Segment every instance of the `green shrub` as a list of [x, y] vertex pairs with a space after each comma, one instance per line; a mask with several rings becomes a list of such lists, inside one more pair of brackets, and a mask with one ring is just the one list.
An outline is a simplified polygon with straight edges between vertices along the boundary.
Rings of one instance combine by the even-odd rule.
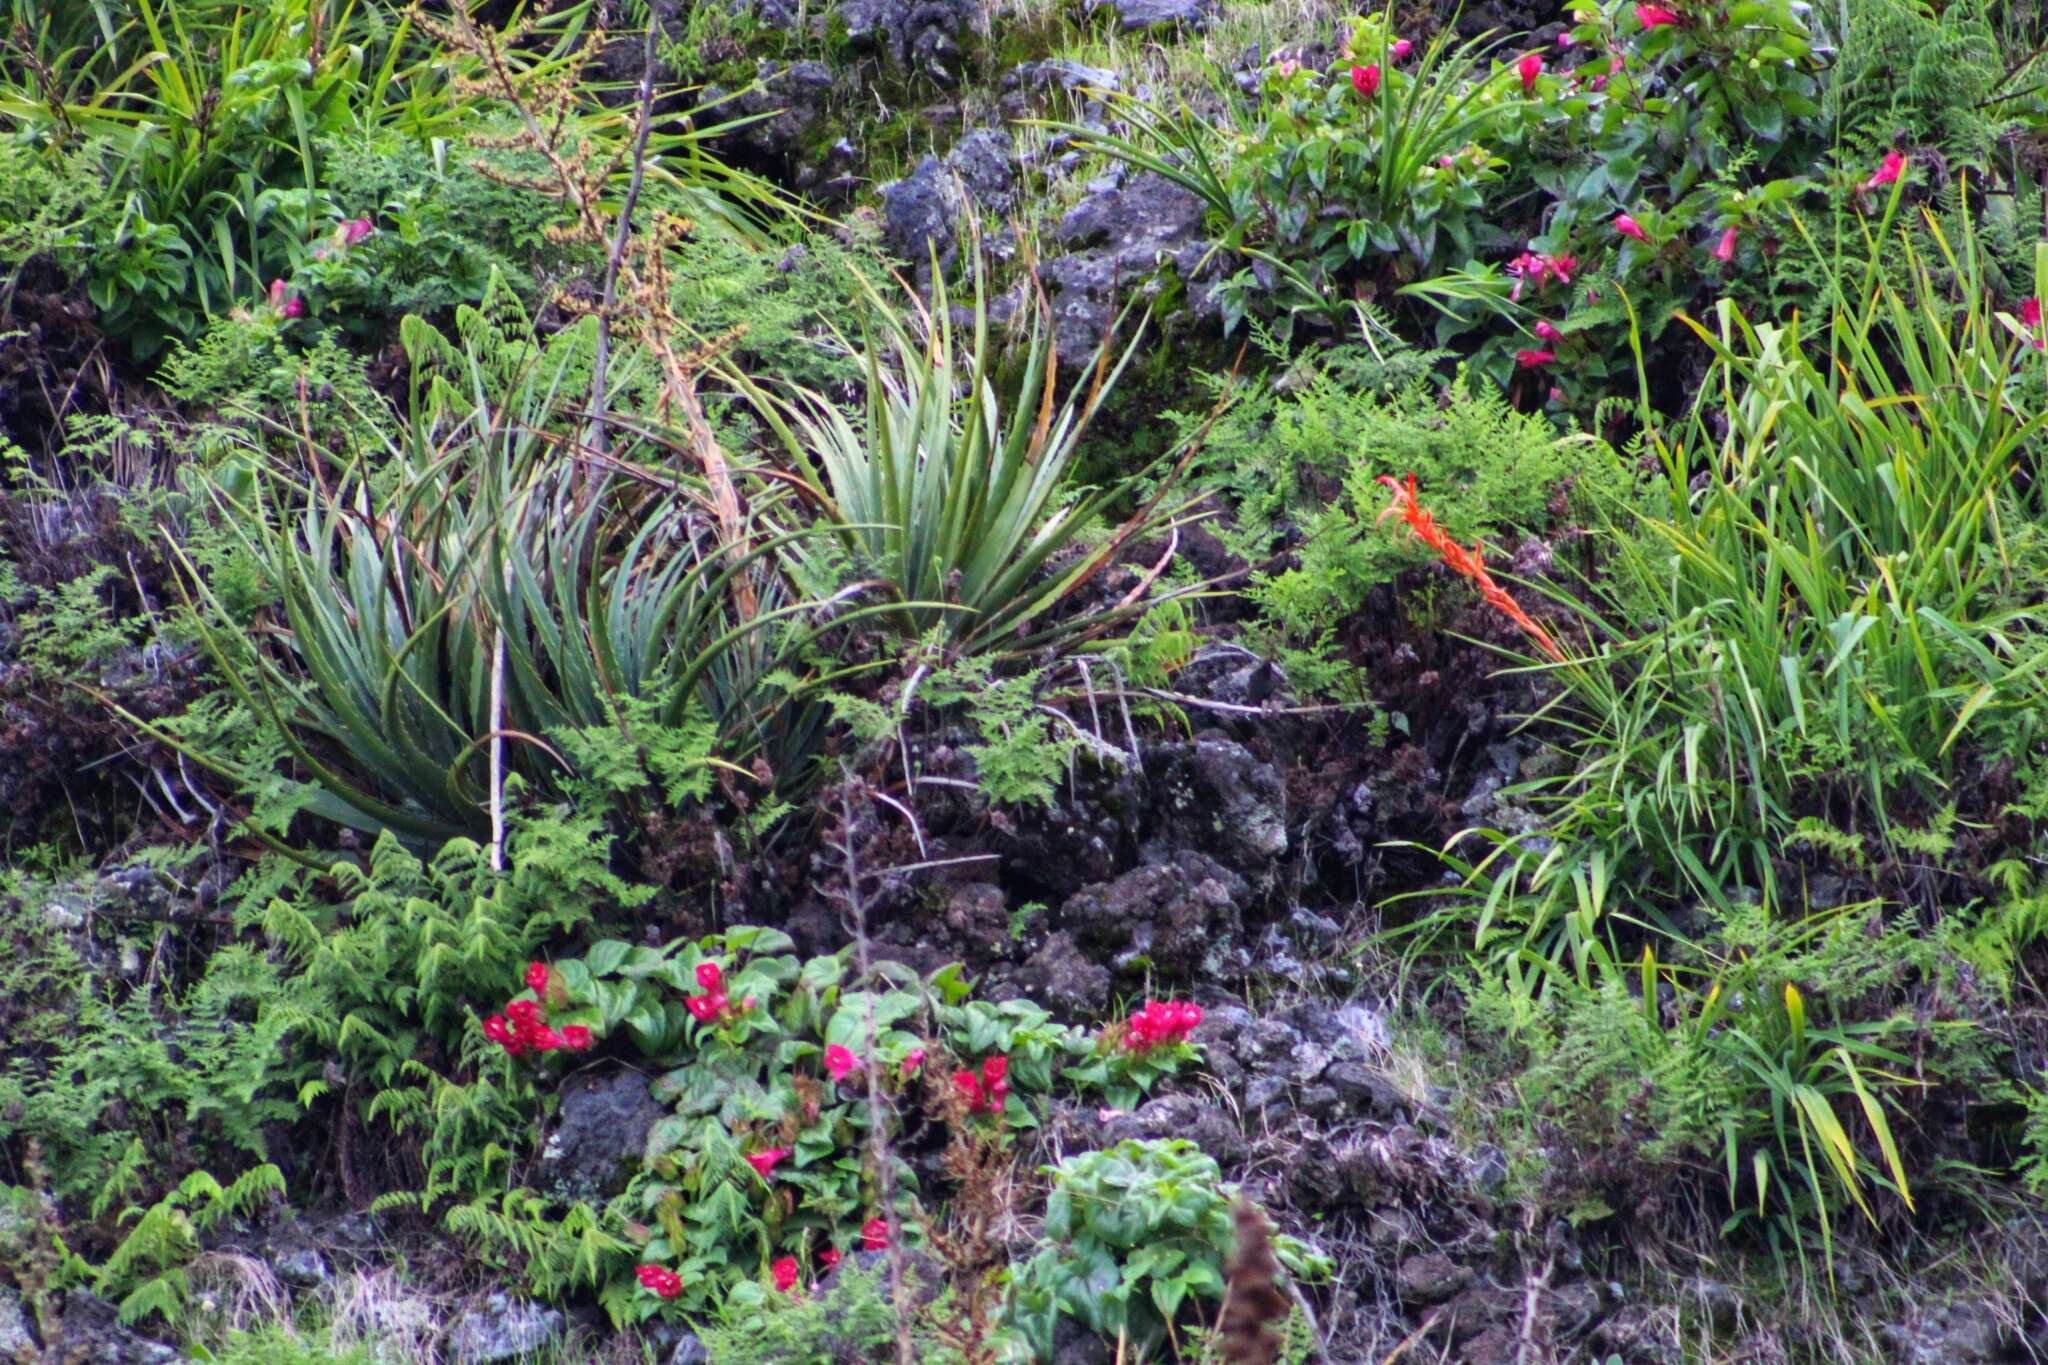
[[[1190, 1141], [1176, 1140], [1124, 1141], [1114, 1147], [1069, 1158], [1047, 1172], [1053, 1179], [1043, 1225], [1044, 1246], [1012, 1276], [1012, 1314], [1042, 1361], [1051, 1359], [1057, 1318], [1072, 1317], [1095, 1333], [1124, 1342], [1142, 1359], [1171, 1342], [1177, 1352], [1185, 1308], [1199, 1300], [1220, 1301], [1224, 1292], [1224, 1266], [1235, 1244], [1230, 1187], [1223, 1184], [1217, 1164]], [[1283, 1235], [1273, 1240], [1281, 1264], [1298, 1279], [1327, 1276], [1332, 1264]]]

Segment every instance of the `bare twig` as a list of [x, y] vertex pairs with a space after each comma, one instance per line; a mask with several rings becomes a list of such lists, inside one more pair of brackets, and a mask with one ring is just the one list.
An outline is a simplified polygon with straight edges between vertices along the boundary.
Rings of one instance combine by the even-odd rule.
[[608, 453], [606, 423], [608, 369], [610, 354], [612, 313], [616, 305], [619, 276], [631, 237], [633, 218], [644, 182], [647, 148], [653, 121], [654, 74], [656, 67], [656, 19], [650, 9], [643, 45], [643, 68], [638, 92], [636, 133], [631, 156], [631, 174], [627, 192], [614, 224], [598, 311], [598, 330], [590, 403], [591, 428], [586, 443], [601, 456]]

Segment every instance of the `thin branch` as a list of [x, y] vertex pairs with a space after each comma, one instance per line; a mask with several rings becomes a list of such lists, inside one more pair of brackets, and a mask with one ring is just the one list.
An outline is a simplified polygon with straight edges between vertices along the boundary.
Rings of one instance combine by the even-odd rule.
[[621, 267], [631, 238], [633, 217], [643, 188], [648, 144], [652, 126], [657, 20], [650, 9], [643, 45], [643, 68], [638, 92], [636, 133], [631, 156], [631, 175], [627, 193], [617, 217], [607, 260], [598, 315], [598, 335], [590, 401], [591, 429], [587, 444], [601, 456], [608, 453], [606, 425], [607, 388], [611, 341], [611, 325]]

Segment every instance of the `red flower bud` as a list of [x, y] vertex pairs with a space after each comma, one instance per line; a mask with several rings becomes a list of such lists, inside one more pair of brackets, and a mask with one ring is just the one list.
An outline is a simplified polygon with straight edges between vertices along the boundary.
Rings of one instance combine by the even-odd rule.
[[1353, 66], [1350, 72], [1351, 80], [1355, 90], [1362, 96], [1370, 98], [1376, 95], [1381, 83], [1381, 71], [1377, 63], [1363, 66]]
[[891, 1244], [889, 1225], [885, 1217], [870, 1218], [861, 1228], [863, 1251], [877, 1251], [887, 1249]]

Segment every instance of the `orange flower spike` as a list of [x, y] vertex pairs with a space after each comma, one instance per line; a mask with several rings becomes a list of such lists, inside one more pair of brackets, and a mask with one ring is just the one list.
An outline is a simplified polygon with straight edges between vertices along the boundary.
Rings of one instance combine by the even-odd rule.
[[1555, 662], [1564, 662], [1564, 655], [1553, 639], [1492, 577], [1484, 565], [1480, 542], [1467, 551], [1437, 523], [1432, 513], [1421, 505], [1415, 475], [1411, 472], [1404, 483], [1384, 474], [1376, 480], [1391, 489], [1392, 501], [1379, 518], [1382, 523], [1390, 516], [1400, 515], [1414, 536], [1435, 551], [1446, 566], [1475, 585], [1485, 602], [1521, 629]]

